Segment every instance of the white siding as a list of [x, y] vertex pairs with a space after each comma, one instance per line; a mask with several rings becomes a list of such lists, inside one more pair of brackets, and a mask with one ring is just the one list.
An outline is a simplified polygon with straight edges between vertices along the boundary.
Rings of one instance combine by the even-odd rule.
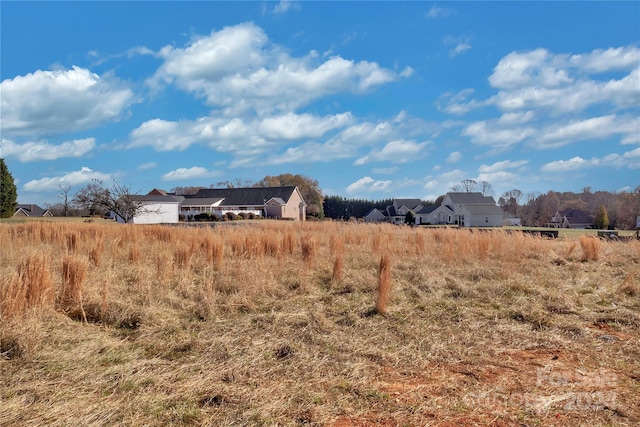
[[133, 224], [150, 224], [173, 223], [178, 223], [179, 219], [179, 204], [177, 203], [149, 203], [145, 208], [151, 212], [141, 214], [134, 217]]

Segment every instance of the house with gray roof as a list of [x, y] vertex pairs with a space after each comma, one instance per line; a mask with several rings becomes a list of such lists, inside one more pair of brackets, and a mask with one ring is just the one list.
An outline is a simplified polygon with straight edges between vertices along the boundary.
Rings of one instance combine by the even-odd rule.
[[364, 220], [368, 222], [377, 222], [404, 223], [408, 211], [412, 210], [415, 215], [415, 225], [457, 224], [462, 227], [497, 227], [503, 225], [503, 211], [496, 203], [492, 196], [485, 196], [480, 193], [463, 193], [453, 192], [446, 194], [440, 205], [426, 205], [419, 199], [394, 199], [392, 205], [387, 206], [384, 211], [374, 209], [368, 213]]
[[247, 215], [252, 214], [258, 217], [280, 219], [287, 219], [305, 221], [306, 217], [306, 204], [297, 186], [285, 186], [281, 187], [258, 187], [236, 188], [201, 189], [194, 195], [187, 195], [181, 205], [181, 215], [193, 216], [205, 212], [221, 217], [229, 213], [237, 215]]
[[53, 217], [53, 215], [48, 209], [44, 209], [35, 204], [18, 204], [15, 212], [13, 216], [16, 217]]

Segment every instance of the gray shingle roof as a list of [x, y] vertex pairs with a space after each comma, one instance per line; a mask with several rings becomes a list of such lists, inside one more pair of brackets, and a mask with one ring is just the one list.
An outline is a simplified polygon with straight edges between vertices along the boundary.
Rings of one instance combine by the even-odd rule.
[[414, 213], [419, 214], [429, 214], [436, 210], [436, 209], [440, 207], [440, 205], [426, 205], [428, 206], [423, 206], [421, 209]]
[[467, 209], [470, 214], [477, 215], [502, 215], [502, 210], [499, 206], [495, 205], [485, 204], [466, 204], [463, 209]]
[[16, 211], [21, 208], [28, 216], [33, 216], [35, 217], [42, 216], [48, 211], [45, 209], [43, 209], [37, 205], [33, 204], [19, 204], [18, 203]]
[[447, 194], [454, 204], [487, 204], [489, 203], [494, 205], [496, 204], [494, 198], [489, 196], [484, 196], [479, 192], [451, 192]]
[[394, 207], [399, 208], [403, 206], [405, 206], [410, 209], [413, 209], [422, 203], [423, 202], [419, 199], [394, 199], [393, 202]]
[[185, 202], [192, 198], [225, 198], [220, 206], [239, 206], [264, 205], [265, 202], [273, 198], [279, 198], [287, 202], [295, 190], [296, 186], [287, 186], [285, 187], [261, 187], [239, 188], [205, 189], [201, 189], [193, 196], [187, 196]]

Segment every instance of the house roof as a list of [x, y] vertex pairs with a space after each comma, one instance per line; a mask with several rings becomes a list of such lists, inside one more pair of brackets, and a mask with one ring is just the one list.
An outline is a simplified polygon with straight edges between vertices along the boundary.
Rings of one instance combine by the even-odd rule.
[[206, 189], [202, 189], [192, 196], [186, 196], [185, 202], [191, 198], [225, 198], [220, 205], [243, 206], [265, 205], [265, 202], [273, 198], [281, 198], [286, 204], [296, 189], [296, 186], [287, 186], [283, 187], [260, 187], [238, 188]]
[[131, 195], [132, 199], [140, 201], [159, 203], [180, 203], [181, 201], [180, 199], [174, 196], [166, 195], [146, 194], [148, 195]]
[[185, 198], [183, 202], [182, 201], [181, 206], [211, 206], [223, 200], [223, 198]]
[[496, 205], [494, 198], [489, 196], [484, 196], [479, 192], [451, 192], [446, 194], [454, 204], [489, 204]]
[[567, 210], [560, 211], [559, 214], [564, 217], [566, 217], [569, 223], [576, 224], [592, 224], [595, 220], [593, 216], [586, 212], [581, 210], [575, 209], [565, 209]]
[[370, 216], [372, 214], [376, 213], [384, 217], [388, 216], [387, 215], [386, 212], [382, 211], [377, 208], [374, 208], [370, 210], [365, 216], [366, 217]]
[[33, 204], [18, 204], [16, 210], [16, 211], [21, 210], [28, 216], [33, 216], [35, 217], [40, 216], [44, 216], [48, 211], [47, 209], [43, 209], [37, 205]]
[[472, 215], [498, 215], [502, 216], [503, 212], [501, 208], [497, 205], [485, 204], [465, 204], [460, 210], [466, 210]]
[[429, 214], [431, 213], [440, 207], [439, 205], [426, 205], [416, 212], [414, 213], [419, 214]]
[[413, 209], [418, 206], [422, 204], [422, 201], [419, 199], [394, 199], [393, 201], [393, 205], [396, 209], [405, 206], [410, 209]]

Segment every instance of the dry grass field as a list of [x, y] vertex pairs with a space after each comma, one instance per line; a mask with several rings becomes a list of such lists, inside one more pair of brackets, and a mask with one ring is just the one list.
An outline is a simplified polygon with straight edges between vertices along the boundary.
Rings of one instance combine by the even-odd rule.
[[605, 242], [589, 236], [549, 240], [516, 232], [434, 229], [325, 222], [298, 223], [262, 221], [242, 226], [192, 227], [142, 226], [72, 222], [29, 222], [0, 225], [0, 426], [174, 425], [465, 426], [631, 426], [640, 424], [640, 242]]

